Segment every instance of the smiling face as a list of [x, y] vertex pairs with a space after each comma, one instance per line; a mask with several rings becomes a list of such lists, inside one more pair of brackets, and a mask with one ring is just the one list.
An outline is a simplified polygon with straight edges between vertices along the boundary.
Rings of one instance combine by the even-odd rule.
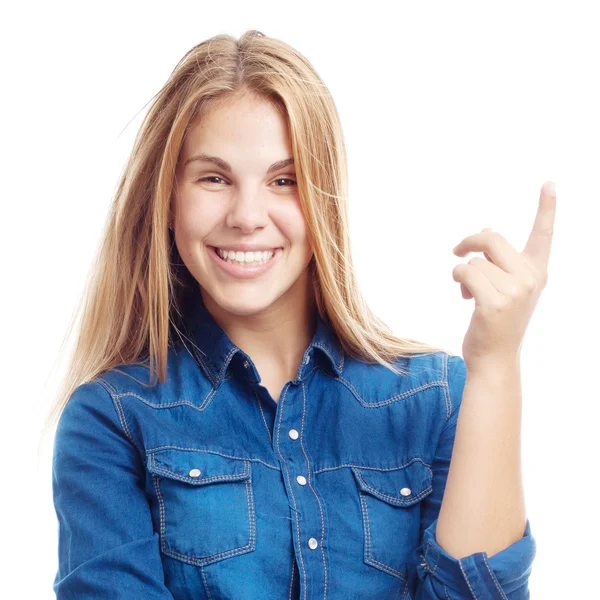
[[[183, 145], [176, 172], [176, 196], [172, 209], [176, 245], [184, 264], [199, 284], [205, 304], [210, 308], [214, 303], [221, 309], [237, 315], [251, 315], [279, 306], [292, 306], [306, 294], [308, 279], [307, 267], [312, 256], [306, 225], [298, 197], [294, 165], [288, 161], [292, 156], [285, 117], [265, 100], [246, 96], [212, 108], [193, 123]], [[237, 263], [243, 249], [264, 251], [260, 256], [243, 253], [246, 260], [268, 260], [261, 264]], [[214, 249], [236, 250], [236, 255], [228, 252], [226, 261]]]

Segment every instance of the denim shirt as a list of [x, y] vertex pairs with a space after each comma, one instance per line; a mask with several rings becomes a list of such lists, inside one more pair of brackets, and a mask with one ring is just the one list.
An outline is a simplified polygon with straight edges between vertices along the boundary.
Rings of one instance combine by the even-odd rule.
[[523, 537], [493, 556], [481, 551], [457, 560], [436, 543], [436, 526], [448, 473], [466, 374], [464, 359], [442, 352], [397, 360], [409, 375], [399, 376], [379, 364], [368, 364], [346, 355], [332, 329], [321, 319], [294, 378], [283, 386], [278, 402], [273, 401], [250, 356], [234, 344], [212, 317], [198, 295], [194, 309], [187, 316], [185, 335], [169, 347], [166, 381], [149, 387], [147, 369], [130, 364], [114, 368], [75, 389], [60, 418], [55, 436], [52, 469], [53, 500], [58, 520], [58, 568], [53, 586], [58, 600], [143, 600], [260, 599], [343, 600], [359, 598], [417, 600], [442, 599], [526, 599], [535, 546], [528, 519]]

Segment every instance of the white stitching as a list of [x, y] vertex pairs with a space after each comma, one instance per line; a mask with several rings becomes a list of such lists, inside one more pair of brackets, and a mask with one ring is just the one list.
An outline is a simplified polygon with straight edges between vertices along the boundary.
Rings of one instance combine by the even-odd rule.
[[113, 395], [117, 392], [116, 388], [106, 380], [99, 376], [99, 377], [96, 378], [97, 382], [104, 385], [112, 396]]
[[363, 486], [369, 491], [381, 499], [388, 500], [396, 506], [409, 506], [427, 496], [433, 489], [431, 485], [424, 489], [415, 496], [412, 496], [411, 499], [403, 503], [402, 500], [390, 495], [386, 494], [367, 484], [358, 469], [352, 469], [358, 477]]
[[432, 387], [439, 387], [444, 385], [443, 381], [435, 381], [427, 383], [411, 389], [385, 400], [374, 402], [366, 402], [352, 384], [341, 375], [333, 381], [338, 381], [349, 389], [364, 408], [379, 408], [413, 395], [425, 389]]
[[295, 564], [295, 555], [293, 551], [292, 552], [292, 570], [290, 583], [289, 590], [288, 600], [292, 600], [292, 595], [294, 578]]
[[364, 531], [365, 535], [365, 557], [364, 559], [366, 563], [376, 567], [383, 571], [400, 579], [405, 582], [407, 581], [406, 575], [402, 572], [395, 569], [379, 561], [372, 555], [371, 550], [370, 521], [369, 522], [368, 510], [366, 502], [365, 494], [359, 490], [359, 496], [363, 518]]
[[187, 405], [196, 410], [201, 411], [205, 410], [209, 405], [211, 401], [216, 394], [219, 388], [211, 388], [211, 389], [199, 405], [184, 399], [166, 403], [154, 403], [148, 400], [134, 392], [124, 392], [119, 394], [115, 394], [115, 398], [120, 398], [128, 396], [133, 397], [141, 401], [145, 404], [153, 408], [161, 409], [164, 408], [170, 408], [183, 405]]
[[472, 587], [465, 571], [462, 564], [461, 560], [457, 560], [462, 573], [465, 580], [474, 599], [477, 600], [477, 597]]
[[448, 378], [448, 359], [449, 357], [448, 353], [442, 353], [442, 370], [443, 388], [444, 398], [446, 406], [446, 420], [448, 420], [452, 413], [452, 404], [450, 395], [449, 391]]
[[[166, 537], [165, 505], [160, 486], [160, 476], [152, 474], [156, 494], [159, 502], [160, 514], [160, 522], [159, 526], [160, 534], [160, 543], [162, 552], [167, 555], [192, 565], [201, 566], [206, 565], [227, 558], [255, 550], [256, 541], [255, 514], [254, 502], [251, 477], [245, 480], [246, 495], [248, 515], [249, 531], [249, 542], [244, 546], [232, 549], [204, 557], [198, 557], [186, 555], [168, 547]], [[250, 466], [248, 462], [247, 466], [248, 470]]]
[[318, 470], [314, 470], [314, 474], [316, 474], [327, 471], [336, 470], [342, 468], [353, 467], [361, 469], [364, 469], [380, 471], [391, 471], [403, 468], [409, 465], [416, 460], [417, 460], [423, 463], [423, 465], [429, 468], [431, 472], [431, 465], [423, 461], [421, 457], [414, 457], [408, 462], [401, 465], [387, 468], [382, 468], [356, 464], [352, 463], [345, 463], [337, 466], [331, 467], [326, 467]]
[[235, 354], [239, 349], [235, 347], [230, 350], [230, 351], [224, 360], [219, 371], [218, 378], [220, 380], [222, 379], [222, 375], [224, 370], [228, 366], [230, 359], [234, 353]]
[[283, 406], [289, 387], [289, 383], [288, 383], [283, 395], [280, 400], [279, 418], [277, 426], [277, 444], [278, 450], [285, 468], [285, 473], [291, 493], [294, 508], [296, 527], [298, 542], [298, 554], [300, 561], [300, 565], [302, 569], [304, 585], [304, 600], [306, 600], [307, 587], [306, 582], [306, 573], [303, 561], [298, 515], [298, 511], [289, 474], [286, 463], [281, 452], [279, 443], [280, 439], [280, 428], [283, 411]]
[[[427, 569], [433, 574], [437, 569], [440, 556], [435, 547], [431, 542], [428, 542], [425, 552], [424, 560], [427, 564]], [[427, 556], [430, 550], [434, 551], [436, 558], [435, 563], [432, 570]]]
[[503, 600], [507, 600], [506, 596], [501, 588], [498, 584], [497, 579], [488, 562], [485, 553], [483, 553], [482, 556], [483, 561], [489, 572], [492, 580], [493, 581], [496, 588], [500, 594]]
[[300, 383], [306, 380], [314, 371], [318, 369], [323, 372], [323, 371], [319, 366], [315, 364], [313, 368], [312, 368], [300, 378], [296, 378], [295, 382], [299, 382]]
[[110, 396], [118, 416], [119, 421], [124, 432], [133, 445], [137, 450], [143, 460], [144, 453], [137, 445], [130, 431], [125, 414], [122, 404], [120, 402], [111, 391], [116, 389], [111, 384], [102, 378], [98, 377], [95, 382], [102, 386]]
[[324, 595], [323, 600], [326, 600], [327, 596], [327, 585], [328, 579], [327, 566], [324, 549], [323, 548], [323, 543], [325, 532], [325, 526], [322, 508], [320, 500], [314, 488], [311, 483], [311, 469], [309, 457], [303, 443], [303, 437], [306, 408], [306, 399], [304, 382], [302, 383], [303, 401], [302, 422], [301, 420], [300, 444], [308, 464], [307, 474], [308, 476], [308, 484], [316, 498], [318, 503], [321, 519], [321, 524], [322, 528], [320, 546], [324, 570]]
[[205, 589], [207, 593], [209, 600], [212, 598], [207, 581], [204, 567], [200, 566], [201, 573]]
[[345, 355], [341, 344], [338, 344], [338, 351], [341, 356], [339, 364], [338, 364], [330, 353], [327, 347], [318, 342], [314, 342], [312, 345], [316, 347], [320, 348], [329, 356], [332, 361], [337, 367], [338, 371], [341, 373], [343, 369]]
[[261, 414], [263, 422], [267, 431], [271, 445], [272, 445], [272, 436], [265, 418], [264, 414], [258, 393], [257, 393], [255, 388], [252, 388], [257, 400]]
[[200, 485], [216, 481], [236, 481], [246, 479], [250, 477], [250, 465], [249, 461], [244, 461], [244, 471], [240, 473], [216, 475], [209, 477], [202, 477], [192, 478], [188, 476], [184, 476], [178, 473], [164, 467], [158, 465], [154, 453], [149, 455], [149, 459], [148, 469], [152, 472], [162, 474], [169, 478], [174, 479], [195, 485]]
[[146, 451], [148, 455], [163, 449], [173, 449], [197, 452], [203, 452], [210, 453], [229, 458], [240, 460], [246, 460], [254, 462], [258, 462], [274, 470], [281, 471], [279, 467], [270, 464], [260, 459], [256, 458], [232, 455], [217, 451], [204, 449], [183, 447], [172, 445], [165, 445], [152, 448], [148, 448]]
[[213, 375], [215, 371], [212, 361], [206, 363], [196, 351], [196, 350], [201, 353], [203, 352], [192, 342], [195, 349], [193, 352], [193, 356], [200, 362], [208, 374], [213, 386], [218, 386], [219, 382], [222, 378], [223, 372], [228, 366], [230, 358], [234, 353], [238, 352], [239, 348], [235, 347], [231, 349], [223, 361], [221, 368], [217, 371], [216, 380]]

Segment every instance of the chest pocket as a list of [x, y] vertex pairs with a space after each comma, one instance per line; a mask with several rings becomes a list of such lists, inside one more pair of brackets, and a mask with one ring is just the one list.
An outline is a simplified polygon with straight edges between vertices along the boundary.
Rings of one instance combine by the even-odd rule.
[[364, 541], [364, 562], [403, 580], [407, 578], [408, 564], [417, 557], [415, 551], [419, 545], [421, 507], [420, 502], [432, 492], [432, 470], [418, 459], [401, 468], [386, 471], [366, 468], [352, 467], [357, 485], [362, 514]]
[[161, 552], [189, 564], [204, 565], [255, 550], [256, 539], [254, 502], [251, 473], [251, 461], [227, 457], [209, 452], [168, 448], [148, 454], [147, 469], [153, 476], [159, 511]]

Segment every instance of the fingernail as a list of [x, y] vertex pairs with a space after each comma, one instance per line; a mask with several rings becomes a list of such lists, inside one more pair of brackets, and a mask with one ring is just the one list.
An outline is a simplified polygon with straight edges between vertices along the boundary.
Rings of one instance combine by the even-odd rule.
[[554, 196], [556, 196], [556, 191], [555, 187], [556, 187], [554, 182], [550, 182], [550, 183], [547, 187], [549, 195]]

